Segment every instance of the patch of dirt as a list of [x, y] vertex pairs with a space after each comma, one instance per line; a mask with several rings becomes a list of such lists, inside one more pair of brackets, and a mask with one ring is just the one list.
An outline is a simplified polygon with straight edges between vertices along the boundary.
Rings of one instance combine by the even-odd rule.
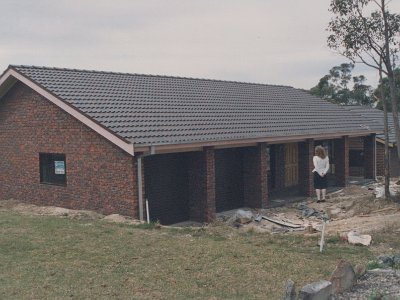
[[[324, 220], [327, 221], [325, 231], [327, 235], [338, 235], [352, 231], [356, 231], [362, 234], [375, 234], [383, 231], [389, 228], [393, 232], [400, 232], [400, 204], [392, 201], [388, 201], [382, 198], [377, 198], [377, 194], [383, 185], [380, 181], [366, 186], [361, 186], [351, 185], [341, 190], [327, 195], [326, 202], [318, 203], [314, 200], [310, 198], [303, 202], [284, 207], [256, 210], [252, 212], [254, 216], [253, 221], [246, 224], [232, 224], [244, 230], [250, 230], [258, 232], [267, 232], [271, 233], [288, 232], [299, 232], [304, 234], [308, 234], [321, 231]], [[264, 220], [260, 221], [260, 216], [265, 216], [294, 225], [299, 225], [302, 227], [295, 229], [288, 226], [284, 226]], [[391, 181], [391, 189], [394, 190], [400, 189], [398, 179]], [[220, 217], [228, 222], [233, 219], [230, 215]]]
[[144, 222], [124, 216], [117, 214], [110, 214], [112, 215], [105, 216], [103, 219], [103, 220], [111, 222], [119, 223], [134, 224], [140, 224]]
[[74, 210], [60, 207], [52, 206], [40, 206], [32, 204], [25, 203], [15, 200], [0, 200], [0, 211], [12, 211], [24, 215], [33, 215], [56, 216], [65, 217], [73, 219], [95, 220], [102, 219], [106, 221], [117, 223], [136, 224], [143, 223], [138, 220], [133, 219], [122, 215], [116, 214], [105, 216], [96, 212], [88, 210]]
[[100, 214], [93, 211], [85, 210], [75, 210], [58, 207], [52, 206], [37, 206], [37, 205], [20, 202], [16, 200], [0, 200], [0, 210], [4, 211], [5, 210], [16, 212], [20, 214], [27, 215], [36, 215], [59, 216], [66, 217], [74, 219], [85, 219], [94, 220], [104, 218], [104, 216]]

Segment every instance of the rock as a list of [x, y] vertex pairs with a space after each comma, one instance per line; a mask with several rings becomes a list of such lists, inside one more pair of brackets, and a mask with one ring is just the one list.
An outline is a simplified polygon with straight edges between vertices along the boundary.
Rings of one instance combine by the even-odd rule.
[[332, 284], [332, 294], [336, 294], [341, 293], [351, 288], [354, 284], [356, 280], [356, 273], [355, 273], [353, 268], [350, 263], [344, 260], [341, 260], [338, 264], [336, 268], [333, 272], [331, 276], [330, 280]]
[[251, 222], [253, 218], [253, 213], [251, 211], [247, 211], [239, 209], [236, 213], [235, 216], [236, 222], [243, 224]]
[[317, 282], [316, 282], [303, 286], [299, 293], [298, 299], [301, 300], [327, 300], [331, 299], [331, 296], [332, 286], [331, 282], [325, 280], [321, 280]]
[[357, 245], [363, 245], [368, 246], [371, 244], [372, 238], [370, 235], [362, 235], [360, 234], [356, 231], [350, 231], [347, 235], [347, 239], [350, 244]]
[[262, 216], [257, 216], [254, 220], [254, 221], [259, 222], [263, 221], [262, 220]]
[[383, 198], [385, 193], [384, 187], [377, 187], [376, 186], [375, 191], [376, 198]]
[[394, 261], [393, 256], [385, 255], [381, 255], [377, 257], [377, 261], [382, 268], [390, 268], [394, 266]]
[[397, 254], [393, 256], [393, 262], [395, 267], [400, 267], [400, 254]]
[[373, 270], [369, 270], [368, 269], [367, 274], [379, 274], [383, 275], [396, 274], [396, 270], [390, 269], [371, 269]]
[[285, 294], [283, 299], [286, 300], [296, 300], [296, 297], [295, 284], [290, 278], [287, 282], [286, 287]]
[[357, 279], [358, 278], [362, 277], [366, 272], [366, 267], [363, 265], [356, 265], [354, 269]]
[[305, 217], [309, 217], [315, 214], [317, 212], [314, 209], [307, 207], [303, 209], [302, 210], [302, 216]]

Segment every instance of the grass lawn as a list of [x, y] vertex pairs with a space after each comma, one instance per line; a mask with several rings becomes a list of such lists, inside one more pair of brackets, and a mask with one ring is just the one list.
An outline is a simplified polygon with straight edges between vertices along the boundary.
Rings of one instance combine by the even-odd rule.
[[[43, 216], [25, 216], [10, 212], [0, 211], [0, 299], [108, 299], [112, 298], [123, 299], [281, 299], [288, 277], [296, 282], [298, 287], [321, 278], [328, 279], [338, 260], [344, 257], [354, 264], [365, 263], [374, 257], [371, 248], [350, 246], [339, 242], [337, 238], [330, 238], [326, 253], [320, 254], [317, 245], [317, 237], [304, 237], [300, 235], [278, 235], [258, 234], [253, 232], [245, 233], [219, 225], [207, 230], [148, 229], [135, 226], [109, 223], [99, 220], [74, 220], [66, 218]], [[399, 241], [388, 233], [386, 239], [384, 234], [380, 236], [381, 246], [400, 249]]]

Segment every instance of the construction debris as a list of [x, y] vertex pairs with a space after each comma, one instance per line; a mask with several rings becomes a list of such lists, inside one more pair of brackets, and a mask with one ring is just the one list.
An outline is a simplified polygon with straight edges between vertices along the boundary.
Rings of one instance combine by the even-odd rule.
[[[328, 193], [326, 202], [322, 203], [317, 203], [314, 199], [308, 198], [302, 201], [288, 205], [288, 200], [286, 206], [264, 209], [247, 209], [235, 210], [218, 214], [218, 219], [242, 230], [251, 230], [257, 232], [273, 233], [302, 232], [305, 234], [317, 234], [322, 231], [324, 221], [329, 223], [326, 229], [325, 235], [340, 235], [342, 240], [348, 240], [347, 234], [351, 231], [359, 232], [359, 235], [350, 234], [350, 241], [362, 239], [362, 243], [368, 243], [368, 239], [363, 239], [362, 235], [368, 234], [382, 230], [389, 225], [400, 232], [400, 205], [386, 200], [382, 198], [376, 198], [375, 191], [377, 187], [383, 186], [383, 182], [376, 182], [363, 186], [359, 186], [351, 185], [343, 189], [334, 192]], [[391, 184], [397, 186], [394, 188], [400, 189], [400, 185], [396, 185], [397, 180]]]
[[[369, 188], [371, 188], [374, 190], [376, 198], [384, 198], [385, 194], [385, 188], [383, 182], [377, 182], [370, 185]], [[389, 192], [391, 197], [394, 197], [399, 196], [400, 192], [400, 185], [398, 184], [400, 181], [400, 180], [394, 179], [395, 180], [392, 179], [389, 184]]]
[[347, 241], [351, 244], [356, 245], [360, 245], [369, 246], [371, 243], [372, 239], [371, 235], [361, 235], [359, 232], [355, 231], [350, 231], [347, 235]]
[[332, 283], [328, 281], [324, 280], [320, 280], [320, 281], [305, 285], [300, 291], [297, 299], [301, 300], [316, 299], [330, 299], [332, 294]]
[[[274, 223], [280, 225], [287, 227], [294, 228], [299, 229], [297, 228], [302, 228], [302, 226], [287, 222], [288, 221], [278, 220], [280, 219], [271, 218], [266, 216], [262, 216], [262, 219], [264, 219]], [[304, 231], [304, 228], [303, 229]]]
[[233, 218], [235, 222], [242, 224], [245, 224], [251, 222], [253, 219], [253, 213], [250, 211], [239, 209], [236, 213]]
[[335, 294], [341, 293], [349, 289], [355, 284], [356, 280], [356, 274], [352, 266], [349, 262], [345, 260], [341, 260], [336, 267], [331, 276], [330, 280], [332, 283], [332, 293]]

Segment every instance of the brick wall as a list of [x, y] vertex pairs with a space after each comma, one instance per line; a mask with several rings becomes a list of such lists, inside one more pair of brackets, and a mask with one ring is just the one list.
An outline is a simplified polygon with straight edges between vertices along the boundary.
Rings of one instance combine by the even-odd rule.
[[[68, 208], [97, 210], [106, 214], [117, 213], [137, 217], [136, 167], [133, 158], [29, 88], [21, 83], [17, 83], [0, 102], [0, 199], [14, 198], [26, 202], [42, 205], [54, 205]], [[66, 156], [67, 186], [58, 186], [40, 183], [39, 158], [39, 152], [46, 153], [64, 153]]]
[[393, 148], [389, 148], [390, 164], [390, 173], [392, 177], [399, 177], [400, 175], [400, 163], [397, 152], [397, 148], [395, 147]]
[[349, 138], [349, 147], [350, 149], [359, 150], [364, 150], [364, 137], [351, 137], [353, 138]]
[[376, 145], [376, 175], [379, 176], [384, 176], [384, 156], [385, 158], [384, 149], [384, 144], [377, 142]]
[[255, 208], [266, 208], [268, 204], [268, 179], [267, 175], [269, 159], [268, 147], [266, 143], [262, 143], [255, 147], [250, 147], [245, 149], [244, 156], [243, 167], [244, 177], [243, 175], [244, 183], [244, 202], [245, 206]]
[[335, 162], [335, 168], [336, 184], [339, 186], [346, 186], [346, 182], [349, 175], [349, 140], [347, 136], [343, 137], [343, 138], [334, 140]]
[[365, 178], [374, 179], [375, 177], [375, 143], [376, 145], [375, 138], [375, 134], [374, 134], [364, 137], [364, 168]]
[[188, 178], [189, 182], [189, 214], [191, 220], [202, 222], [210, 222], [214, 220], [216, 212], [215, 191], [215, 157], [214, 148], [207, 147], [201, 152], [194, 152], [190, 154], [188, 169], [189, 174]]

